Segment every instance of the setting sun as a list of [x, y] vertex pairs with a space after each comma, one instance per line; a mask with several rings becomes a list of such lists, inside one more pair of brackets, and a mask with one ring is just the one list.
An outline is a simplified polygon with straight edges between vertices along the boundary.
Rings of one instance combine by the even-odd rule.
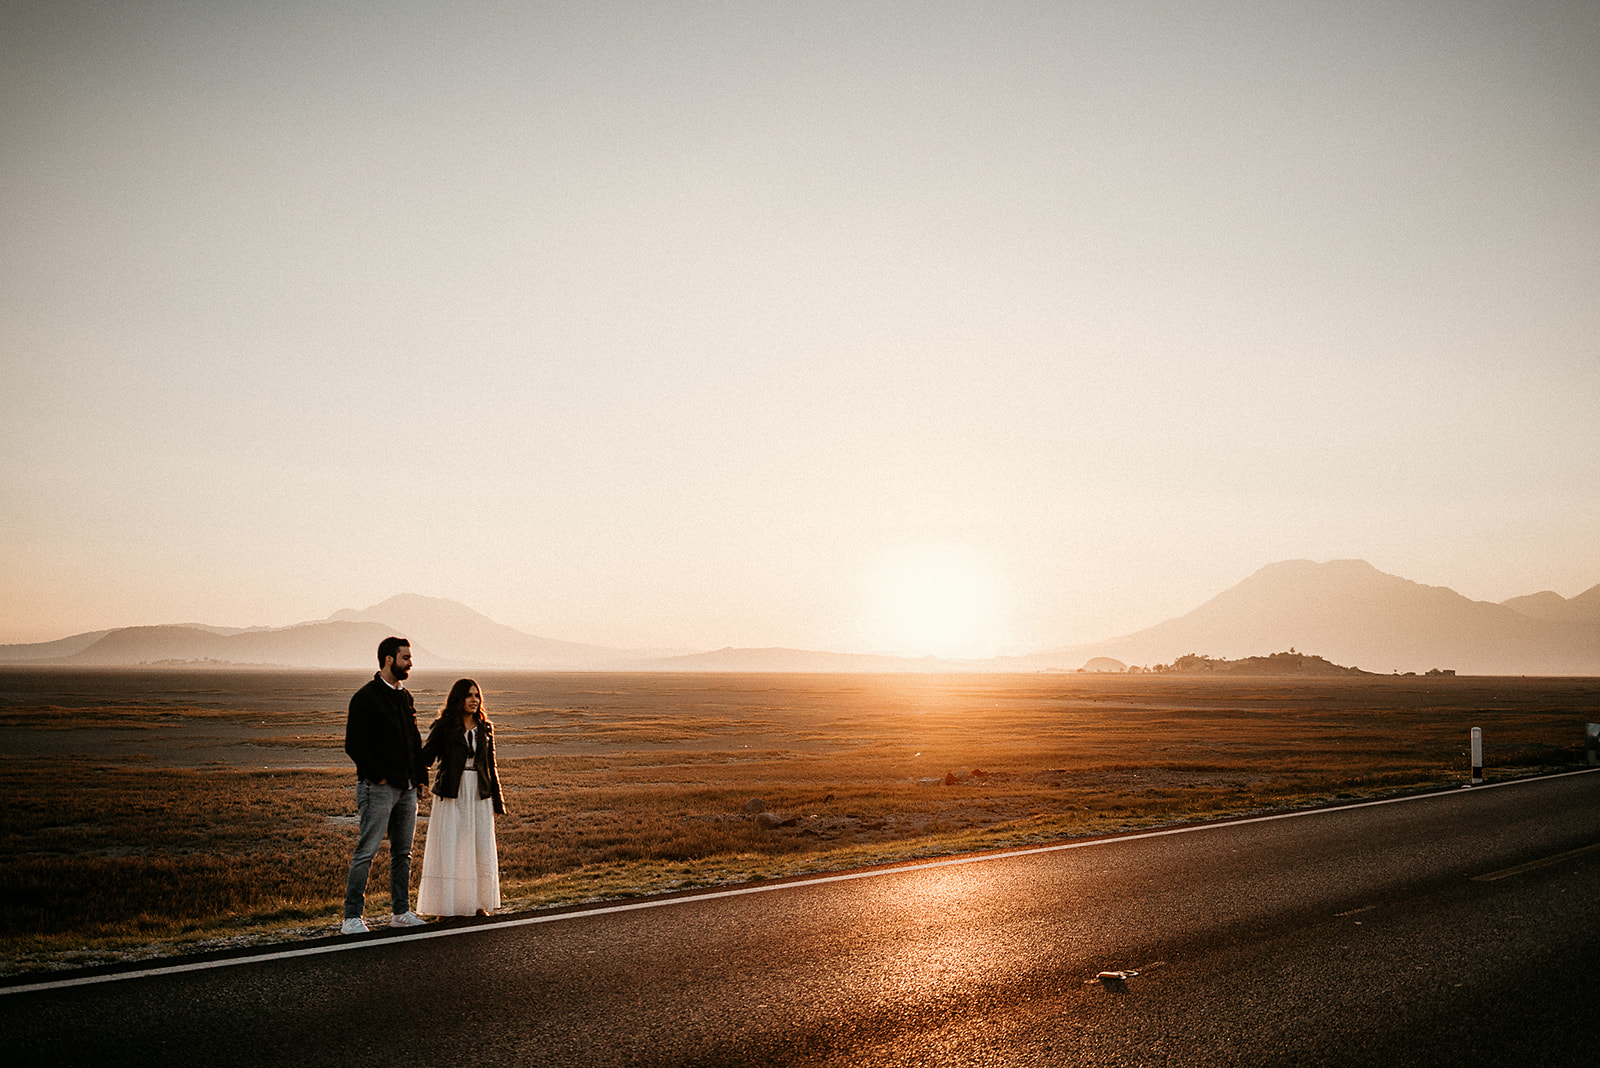
[[1005, 643], [1008, 620], [1007, 596], [1004, 583], [994, 566], [972, 547], [955, 544], [915, 544], [892, 550], [877, 560], [868, 575], [863, 615], [867, 639], [879, 650], [906, 655], [962, 658], [995, 656]]

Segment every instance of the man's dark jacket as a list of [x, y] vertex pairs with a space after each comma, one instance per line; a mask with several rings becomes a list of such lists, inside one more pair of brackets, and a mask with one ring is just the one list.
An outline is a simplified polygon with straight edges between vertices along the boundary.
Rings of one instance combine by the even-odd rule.
[[391, 688], [375, 673], [374, 678], [352, 696], [349, 705], [344, 750], [355, 763], [358, 777], [375, 783], [381, 780], [398, 787], [427, 785], [428, 777], [412, 696], [408, 690]]

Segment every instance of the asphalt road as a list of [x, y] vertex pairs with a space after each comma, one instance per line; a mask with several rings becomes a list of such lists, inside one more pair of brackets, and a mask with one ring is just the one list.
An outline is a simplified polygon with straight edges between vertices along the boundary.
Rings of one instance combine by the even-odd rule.
[[[494, 924], [327, 942], [313, 953], [61, 988], [0, 992], [0, 1047], [8, 1064], [313, 1065], [329, 1064], [508, 1065], [1600, 1065], [1600, 774], [1585, 773], [1398, 801], [1080, 844], [1070, 848], [936, 863], [740, 893], [700, 894], [618, 908], [515, 917]], [[1096, 979], [1105, 970], [1137, 970], [1123, 981]]]

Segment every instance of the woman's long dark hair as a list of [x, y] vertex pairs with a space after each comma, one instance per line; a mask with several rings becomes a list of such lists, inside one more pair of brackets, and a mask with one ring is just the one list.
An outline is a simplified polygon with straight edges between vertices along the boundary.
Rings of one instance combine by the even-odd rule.
[[487, 725], [491, 722], [482, 701], [482, 688], [472, 678], [462, 678], [455, 682], [450, 691], [444, 708], [440, 714], [440, 719], [448, 728], [460, 731], [465, 731], [465, 699], [471, 689], [477, 687], [480, 694], [480, 706], [478, 717], [483, 724]]

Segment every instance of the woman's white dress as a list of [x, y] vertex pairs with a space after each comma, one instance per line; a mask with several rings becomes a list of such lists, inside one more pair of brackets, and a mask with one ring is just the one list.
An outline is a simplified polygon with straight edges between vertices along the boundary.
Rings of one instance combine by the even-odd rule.
[[421, 879], [416, 912], [437, 916], [470, 916], [480, 909], [491, 912], [500, 906], [500, 895], [493, 800], [480, 797], [476, 770], [463, 771], [457, 798], [433, 797], [426, 835]]

